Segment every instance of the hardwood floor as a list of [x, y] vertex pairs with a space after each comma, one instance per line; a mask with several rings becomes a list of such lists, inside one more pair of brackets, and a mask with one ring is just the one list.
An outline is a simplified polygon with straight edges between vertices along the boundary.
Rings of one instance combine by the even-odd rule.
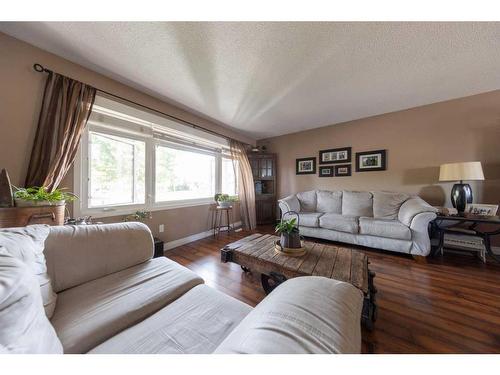
[[[378, 319], [372, 332], [363, 331], [363, 352], [368, 353], [500, 353], [500, 266], [491, 262], [484, 264], [471, 256], [447, 253], [442, 257], [431, 259], [426, 263], [417, 262], [407, 255], [359, 248], [370, 258], [370, 269], [376, 272], [375, 285], [377, 289]], [[237, 264], [220, 262], [220, 249], [226, 244], [246, 236], [248, 231], [221, 235], [216, 239], [209, 237], [165, 252], [167, 257], [191, 269], [205, 279], [205, 283], [248, 304], [254, 306], [265, 297], [260, 284], [260, 275], [244, 273]], [[272, 226], [261, 226], [257, 231], [261, 233], [272, 233]]]

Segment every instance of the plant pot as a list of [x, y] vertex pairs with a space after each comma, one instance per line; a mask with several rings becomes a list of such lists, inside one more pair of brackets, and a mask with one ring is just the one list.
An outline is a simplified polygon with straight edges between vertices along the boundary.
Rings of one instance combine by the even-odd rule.
[[65, 205], [65, 200], [55, 201], [41, 201], [27, 200], [16, 198], [15, 199], [15, 206], [20, 207], [30, 207], [51, 206], [61, 206]]
[[294, 232], [290, 233], [281, 233], [280, 239], [280, 243], [282, 247], [287, 248], [301, 248], [301, 243], [300, 236], [299, 232]]
[[226, 201], [222, 202], [217, 202], [219, 207], [226, 208], [230, 207], [232, 202]]

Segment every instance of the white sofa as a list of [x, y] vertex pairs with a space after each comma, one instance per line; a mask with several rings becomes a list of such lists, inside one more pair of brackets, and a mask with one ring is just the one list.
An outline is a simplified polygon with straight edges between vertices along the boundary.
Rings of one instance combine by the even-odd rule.
[[119, 223], [93, 226], [63, 226], [59, 227], [33, 226], [22, 228], [0, 230], [0, 353], [204, 353], [359, 353], [361, 345], [360, 321], [362, 305], [362, 293], [350, 284], [320, 277], [305, 277], [289, 280], [278, 287], [254, 309], [244, 303], [204, 285], [202, 279], [190, 270], [164, 257], [152, 259], [153, 241], [150, 230], [141, 223]]
[[419, 197], [402, 193], [380, 192], [333, 191], [314, 190], [295, 194], [279, 200], [279, 205], [283, 216], [290, 211], [298, 212], [300, 233], [305, 236], [353, 244], [421, 256], [427, 256], [430, 252], [431, 248], [428, 230], [429, 223], [436, 217], [436, 210]]

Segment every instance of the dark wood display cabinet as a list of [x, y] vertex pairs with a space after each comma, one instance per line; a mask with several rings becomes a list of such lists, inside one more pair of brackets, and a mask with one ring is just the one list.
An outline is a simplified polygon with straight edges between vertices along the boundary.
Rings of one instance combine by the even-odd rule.
[[249, 162], [252, 168], [254, 182], [256, 205], [256, 214], [257, 224], [274, 224], [276, 221], [276, 173], [276, 153], [248, 153]]

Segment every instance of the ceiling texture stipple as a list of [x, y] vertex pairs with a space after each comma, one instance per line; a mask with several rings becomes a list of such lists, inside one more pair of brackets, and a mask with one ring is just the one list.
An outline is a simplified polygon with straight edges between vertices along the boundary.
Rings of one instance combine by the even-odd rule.
[[161, 99], [185, 107], [257, 139], [290, 133], [499, 89], [500, 85], [500, 23], [449, 23], [279, 22], [142, 22], [21, 22], [7, 23], [0, 23], [1, 31]]

